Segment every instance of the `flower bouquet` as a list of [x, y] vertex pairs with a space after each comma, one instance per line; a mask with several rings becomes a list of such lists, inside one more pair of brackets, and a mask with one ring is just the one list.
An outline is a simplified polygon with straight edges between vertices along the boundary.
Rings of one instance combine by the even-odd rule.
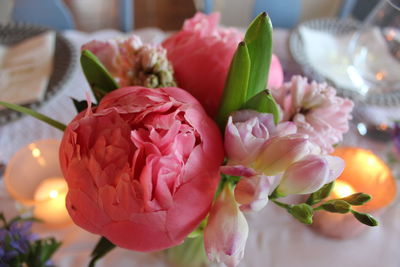
[[[31, 115], [64, 131], [60, 152], [60, 163], [69, 188], [66, 203], [70, 215], [76, 224], [90, 232], [102, 236], [92, 254], [91, 266], [115, 246], [137, 251], [146, 252], [166, 250], [167, 259], [181, 266], [198, 266], [205, 263], [205, 255], [212, 261], [222, 262], [228, 266], [237, 266], [243, 256], [249, 229], [244, 213], [260, 211], [270, 201], [282, 208], [302, 223], [311, 224], [314, 212], [352, 213], [361, 223], [374, 226], [378, 223], [372, 216], [352, 210], [352, 205], [361, 205], [371, 199], [369, 195], [359, 193], [340, 199], [327, 198], [336, 178], [341, 174], [345, 164], [341, 158], [329, 155], [348, 129], [348, 123], [353, 105], [351, 101], [337, 96], [335, 89], [325, 84], [309, 83], [306, 78], [296, 76], [284, 85], [282, 71], [278, 58], [272, 54], [272, 27], [269, 17], [263, 12], [251, 24], [244, 35], [236, 30], [218, 27], [219, 14], [205, 15], [200, 13], [185, 22], [183, 29], [158, 45], [143, 44], [138, 37], [101, 42], [93, 41], [83, 46], [81, 61], [82, 67], [96, 100], [74, 101], [79, 114], [66, 126], [42, 114], [17, 106], [1, 102], [5, 106]], [[279, 198], [298, 194], [306, 196], [300, 204], [285, 203]]]

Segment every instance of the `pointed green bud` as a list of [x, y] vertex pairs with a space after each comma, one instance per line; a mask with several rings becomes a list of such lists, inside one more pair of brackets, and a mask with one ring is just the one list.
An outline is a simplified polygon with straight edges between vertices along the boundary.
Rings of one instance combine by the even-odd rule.
[[250, 76], [247, 97], [249, 99], [267, 88], [268, 77], [272, 54], [272, 32], [273, 30], [271, 21], [267, 14], [264, 12], [257, 16], [253, 21], [246, 32], [244, 39], [247, 45], [251, 62]]
[[246, 43], [244, 42], [240, 42], [231, 63], [224, 89], [223, 95], [217, 117], [217, 121], [221, 129], [224, 129], [226, 124], [227, 119], [231, 113], [235, 111], [240, 109], [246, 100], [247, 91], [249, 79], [250, 71], [250, 59]]
[[352, 205], [359, 206], [357, 205], [362, 205], [371, 200], [372, 198], [372, 196], [364, 193], [356, 193], [344, 198], [341, 199], [347, 202]]
[[280, 111], [277, 104], [269, 90], [268, 89], [262, 91], [256, 95], [251, 98], [244, 104], [243, 109], [252, 109], [258, 111], [258, 112], [267, 113], [273, 114], [275, 124], [279, 124], [278, 123], [280, 119]]
[[313, 208], [310, 206], [304, 203], [296, 205], [295, 205], [290, 208], [289, 213], [298, 220], [303, 223], [308, 225], [312, 224], [313, 220]]
[[93, 53], [88, 50], [83, 50], [81, 56], [80, 60], [83, 71], [86, 78], [91, 88], [93, 93], [95, 96], [98, 103], [104, 95], [120, 87], [108, 71], [100, 61]]
[[363, 213], [352, 210], [353, 211], [351, 211], [355, 218], [359, 221], [364, 224], [372, 227], [377, 226], [378, 226], [379, 223], [378, 222], [374, 217], [369, 214], [365, 213]]
[[311, 194], [307, 200], [306, 203], [310, 205], [313, 205], [318, 203], [322, 200], [328, 197], [334, 185], [334, 181], [330, 183], [326, 184], [321, 188], [317, 191]]
[[340, 213], [344, 214], [349, 212], [350, 210], [351, 212], [351, 205], [345, 201], [341, 200], [334, 200], [330, 201], [321, 205], [322, 208], [327, 211], [334, 213]]

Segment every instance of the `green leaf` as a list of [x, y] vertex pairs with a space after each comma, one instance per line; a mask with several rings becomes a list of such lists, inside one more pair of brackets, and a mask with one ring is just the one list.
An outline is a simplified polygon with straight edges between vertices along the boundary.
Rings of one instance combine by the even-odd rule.
[[165, 250], [167, 262], [170, 263], [168, 266], [174, 266], [179, 267], [177, 266], [185, 267], [183, 266], [198, 267], [209, 266], [209, 262], [205, 253], [204, 244], [204, 240], [203, 236], [200, 236], [196, 238], [186, 238], [182, 244]]
[[73, 98], [71, 98], [75, 107], [75, 109], [76, 109], [78, 113], [83, 111], [87, 109], [88, 105], [87, 101], [85, 100], [80, 101]]
[[356, 193], [341, 199], [349, 203], [349, 204], [357, 206], [362, 205], [371, 200], [372, 198], [372, 196], [364, 193]]
[[268, 89], [263, 91], [262, 91], [251, 98], [244, 104], [242, 108], [245, 109], [252, 109], [258, 111], [258, 112], [267, 113], [273, 114], [275, 124], [279, 124], [278, 123], [280, 119], [280, 112], [278, 106], [269, 90]]
[[272, 54], [272, 24], [270, 19], [265, 12], [264, 12], [257, 16], [246, 31], [244, 42], [245, 41], [247, 45], [251, 62], [250, 75], [248, 89], [247, 100], [267, 88], [268, 77]]
[[204, 230], [205, 227], [207, 223], [207, 219], [204, 219], [195, 230], [190, 233], [187, 237], [190, 238], [196, 238], [203, 234]]
[[300, 204], [292, 206], [289, 212], [291, 215], [301, 222], [305, 224], [312, 224], [313, 220], [313, 214], [314, 212], [312, 207], [304, 203], [303, 203], [301, 204]]
[[217, 121], [221, 129], [224, 129], [228, 117], [232, 112], [240, 109], [246, 100], [247, 90], [249, 81], [250, 73], [250, 59], [246, 43], [244, 42], [240, 42], [231, 63], [227, 78], [225, 85], [222, 99], [217, 117]]
[[66, 125], [63, 124], [46, 116], [31, 109], [22, 106], [9, 103], [0, 101], [0, 105], [16, 111], [25, 114], [29, 115], [50, 125], [62, 131], [66, 130]]
[[104, 95], [120, 87], [114, 79], [108, 71], [104, 66], [94, 54], [88, 50], [83, 50], [81, 56], [80, 60], [83, 71], [88, 82], [97, 101], [99, 102]]
[[42, 263], [44, 263], [52, 257], [52, 256], [61, 245], [61, 242], [58, 241], [53, 238], [48, 238], [50, 239], [42, 240], [41, 239], [40, 245], [42, 248], [40, 258]]
[[94, 267], [97, 261], [98, 260], [109, 252], [116, 247], [116, 246], [107, 239], [105, 237], [101, 237], [101, 239], [99, 240], [91, 254], [91, 260], [88, 266], [90, 267]]
[[351, 211], [355, 218], [359, 221], [364, 224], [372, 227], [377, 226], [379, 225], [378, 221], [372, 216], [370, 214], [358, 212], [353, 210]]
[[340, 199], [338, 200], [333, 200], [325, 203], [321, 205], [322, 208], [327, 211], [334, 213], [340, 213], [344, 214], [349, 212], [350, 210], [351, 212], [351, 205], [345, 201]]
[[334, 184], [334, 182], [333, 182], [326, 184], [321, 188], [317, 191], [311, 194], [307, 200], [306, 203], [309, 205], [313, 205], [318, 203], [322, 200], [329, 196], [329, 195], [333, 188]]

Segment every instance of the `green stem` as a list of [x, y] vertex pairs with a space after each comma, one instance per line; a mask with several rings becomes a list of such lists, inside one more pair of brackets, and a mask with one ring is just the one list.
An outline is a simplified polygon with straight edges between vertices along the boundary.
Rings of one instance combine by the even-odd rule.
[[46, 116], [31, 109], [21, 106], [5, 102], [0, 101], [0, 105], [16, 111], [22, 113], [29, 115], [50, 125], [62, 131], [66, 130], [66, 125], [63, 124]]
[[275, 199], [270, 199], [271, 201], [280, 207], [281, 207], [287, 210], [288, 212], [291, 209], [292, 205], [278, 201]]

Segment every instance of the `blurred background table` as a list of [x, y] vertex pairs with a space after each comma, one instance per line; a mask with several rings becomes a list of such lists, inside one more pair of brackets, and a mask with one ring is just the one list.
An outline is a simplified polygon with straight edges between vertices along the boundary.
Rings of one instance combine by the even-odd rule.
[[[398, 251], [400, 243], [400, 211], [399, 200], [396, 201], [380, 219], [380, 226], [369, 229], [358, 237], [350, 240], [342, 241], [328, 239], [316, 234], [307, 227], [296, 221], [282, 209], [270, 204], [265, 209], [258, 213], [247, 215], [251, 229], [244, 259], [240, 266], [257, 267], [265, 266], [272, 267], [303, 266], [311, 267], [330, 266], [355, 267], [374, 267], [378, 266], [393, 267], [400, 267], [400, 255]], [[18, 149], [36, 140], [51, 138], [62, 138], [62, 132], [34, 119], [25, 116], [0, 128], [0, 162], [7, 162]], [[62, 247], [55, 257], [56, 262], [60, 267], [73, 266], [85, 266], [88, 262], [89, 255], [99, 237], [87, 233], [75, 226], [71, 226], [60, 230], [47, 229], [42, 226], [36, 226], [35, 230], [42, 235], [55, 235], [64, 243]], [[39, 111], [67, 124], [76, 113], [70, 97], [85, 99], [85, 93], [90, 91], [78, 63], [70, 80], [57, 95], [42, 106]], [[163, 262], [162, 253], [150, 254], [137, 253], [121, 249], [116, 249], [107, 256], [98, 266], [109, 266], [114, 265], [119, 267], [128, 266], [165, 266]], [[293, 60], [288, 49], [288, 39], [290, 31], [277, 28], [274, 32], [274, 50], [282, 62], [286, 79], [291, 75], [301, 73], [301, 69]], [[385, 159], [391, 148], [391, 143], [384, 143], [376, 142], [359, 136], [353, 124], [350, 131], [345, 137], [344, 144], [362, 147], [370, 149]], [[71, 41], [78, 52], [82, 44], [93, 39], [103, 40], [123, 35], [123, 33], [113, 30], [103, 30], [89, 34], [69, 29], [62, 34]], [[0, 180], [0, 210], [4, 210], [9, 217], [15, 212], [14, 202], [6, 192], [3, 184]], [[153, 28], [134, 32], [146, 41], [158, 43], [165, 38], [166, 32]]]

